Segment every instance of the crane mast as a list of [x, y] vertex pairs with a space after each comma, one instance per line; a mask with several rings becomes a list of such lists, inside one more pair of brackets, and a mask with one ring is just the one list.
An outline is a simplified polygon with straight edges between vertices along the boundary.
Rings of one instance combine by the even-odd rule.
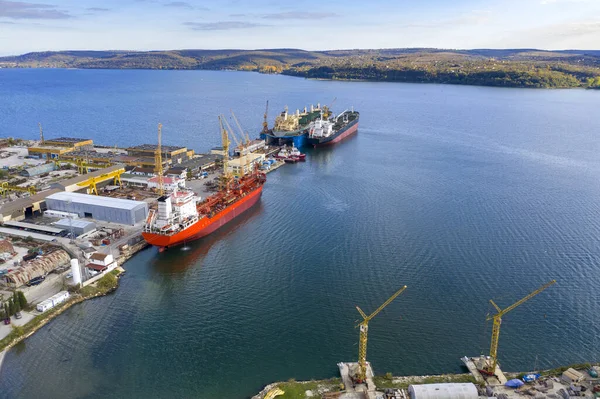
[[269, 103], [267, 99], [265, 113], [264, 112], [263, 128], [263, 133], [268, 133], [268, 119], [267, 121], [268, 115], [268, 109]]
[[387, 306], [408, 287], [405, 285], [384, 302], [380, 307], [368, 316], [357, 306], [355, 306], [363, 319], [363, 321], [358, 324], [360, 330], [359, 347], [359, 370], [358, 379], [361, 383], [366, 380], [366, 372], [367, 368], [366, 361], [367, 344], [368, 336], [368, 322], [372, 319]]
[[498, 313], [492, 316], [488, 315], [486, 320], [493, 320], [493, 325], [490, 350], [491, 366], [489, 363], [486, 370], [490, 373], [495, 373], [497, 363], [497, 355], [501, 322], [504, 315], [543, 291], [557, 282], [554, 279], [510, 306], [502, 310], [492, 299], [490, 302], [494, 307]]
[[220, 115], [219, 117], [219, 121], [221, 132], [222, 143], [223, 151], [223, 179], [225, 183], [226, 189], [229, 185], [229, 180], [230, 180], [228, 164], [229, 158], [229, 153], [230, 141], [228, 135], [228, 133], [223, 124], [224, 120]]
[[155, 153], [155, 170], [157, 174], [158, 180], [158, 189], [159, 195], [163, 196], [165, 191], [164, 190], [163, 164], [162, 161], [162, 125], [160, 122], [158, 125], [158, 142], [157, 147]]
[[44, 144], [44, 140], [43, 131], [41, 123], [42, 122], [38, 123], [40, 134], [40, 140], [42, 145]]

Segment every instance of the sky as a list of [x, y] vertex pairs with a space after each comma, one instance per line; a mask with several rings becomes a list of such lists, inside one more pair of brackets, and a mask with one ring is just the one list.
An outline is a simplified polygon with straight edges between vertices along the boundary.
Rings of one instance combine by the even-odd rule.
[[485, 1], [463, 0], [307, 0], [286, 2], [270, 0], [171, 1], [167, 0], [29, 0], [14, 1], [0, 0], [0, 55], [13, 55], [36, 51], [67, 50], [129, 50], [298, 48], [310, 50], [376, 48], [430, 47], [456, 49], [489, 48], [600, 49], [600, 0], [489, 0]]

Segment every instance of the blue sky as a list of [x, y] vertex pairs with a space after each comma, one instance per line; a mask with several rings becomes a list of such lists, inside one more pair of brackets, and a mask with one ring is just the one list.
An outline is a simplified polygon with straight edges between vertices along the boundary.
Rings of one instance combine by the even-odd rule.
[[292, 47], [312, 50], [358, 48], [425, 47], [452, 48], [523, 48], [562, 49], [573, 48], [598, 49], [600, 45], [600, 0], [499, 0], [477, 1], [469, 0], [371, 1], [311, 0], [281, 2], [270, 0], [173, 1], [169, 0], [30, 0], [12, 1], [0, 0], [0, 55], [19, 54], [31, 51], [101, 49], [141, 50], [242, 48], [247, 49]]

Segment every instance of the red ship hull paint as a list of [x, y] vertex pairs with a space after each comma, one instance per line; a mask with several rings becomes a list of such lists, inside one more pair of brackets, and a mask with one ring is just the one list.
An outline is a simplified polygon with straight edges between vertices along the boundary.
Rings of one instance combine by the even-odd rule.
[[213, 232], [243, 213], [259, 201], [263, 187], [262, 185], [255, 190], [216, 214], [212, 218], [204, 217], [199, 220], [195, 224], [184, 230], [170, 236], [145, 232], [142, 233], [143, 238], [150, 244], [160, 248], [164, 248], [180, 244], [201, 238]]

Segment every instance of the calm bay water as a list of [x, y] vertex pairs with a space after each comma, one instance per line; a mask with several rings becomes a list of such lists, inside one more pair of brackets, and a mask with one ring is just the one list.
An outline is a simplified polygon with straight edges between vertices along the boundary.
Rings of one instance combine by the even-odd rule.
[[125, 265], [127, 272], [117, 293], [73, 307], [6, 355], [0, 378], [0, 396], [14, 398], [153, 398], [246, 398], [274, 380], [323, 378], [337, 375], [336, 362], [357, 358], [356, 304], [369, 313], [404, 283], [409, 289], [371, 323], [368, 355], [377, 373], [412, 374], [460, 372], [460, 356], [475, 355], [488, 348], [491, 328], [484, 323], [490, 297], [505, 307], [554, 277], [559, 283], [505, 317], [500, 343], [500, 360], [507, 371], [552, 367], [568, 363], [600, 360], [600, 283], [600, 121], [596, 116], [600, 93], [580, 90], [533, 90], [379, 83], [314, 81], [288, 77], [229, 72], [169, 71], [0, 70], [0, 136], [37, 137], [37, 122], [43, 122], [46, 137], [70, 136], [89, 137], [102, 144], [123, 146], [155, 141], [157, 123], [162, 121], [165, 144], [183, 144], [202, 152], [219, 143], [216, 115], [234, 110], [245, 128], [259, 130], [267, 98], [273, 115], [289, 104], [290, 109], [337, 97], [335, 110], [353, 106], [362, 113], [359, 133], [331, 149], [309, 150], [306, 164], [289, 165], [270, 174], [261, 202], [237, 222], [188, 247], [159, 254], [154, 248], [143, 251]]

